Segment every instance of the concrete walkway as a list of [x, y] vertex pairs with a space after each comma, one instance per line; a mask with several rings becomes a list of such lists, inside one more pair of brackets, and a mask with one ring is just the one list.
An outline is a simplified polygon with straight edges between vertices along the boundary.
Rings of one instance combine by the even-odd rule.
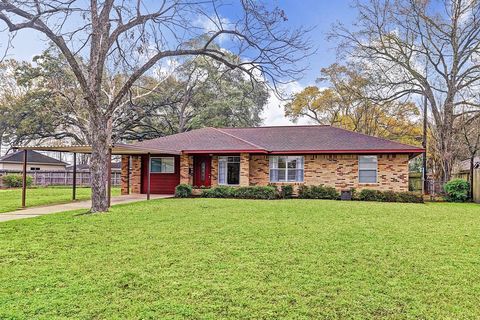
[[[83, 201], [79, 201], [62, 204], [35, 207], [9, 212], [4, 213], [0, 213], [0, 222], [34, 217], [67, 211], [82, 209], [86, 209], [90, 208], [91, 204], [91, 200], [85, 200]], [[121, 204], [131, 203], [141, 201], [146, 201], [146, 195], [142, 194], [131, 194], [133, 195], [128, 195], [112, 197], [111, 202], [112, 205]], [[151, 199], [156, 199], [174, 197], [171, 195], [162, 195], [154, 194], [156, 195], [151, 195]]]

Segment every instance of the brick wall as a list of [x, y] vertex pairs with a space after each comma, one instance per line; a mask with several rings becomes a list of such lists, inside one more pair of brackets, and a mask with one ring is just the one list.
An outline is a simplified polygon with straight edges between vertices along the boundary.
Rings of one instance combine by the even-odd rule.
[[121, 195], [128, 195], [129, 193], [129, 165], [130, 157], [125, 155], [122, 155], [121, 160]]
[[[332, 186], [339, 190], [353, 188], [360, 190], [366, 188], [370, 189], [400, 191], [408, 191], [408, 155], [398, 154], [394, 154], [378, 155], [378, 183], [374, 184], [358, 184], [358, 155], [352, 155], [342, 154], [336, 155], [305, 155], [304, 185], [321, 185]], [[268, 156], [262, 155], [250, 155], [249, 178], [250, 185], [267, 185], [269, 182], [269, 163]], [[281, 185], [285, 183], [277, 183], [277, 185]], [[300, 185], [298, 182], [293, 185]]]
[[191, 173], [189, 172], [193, 172], [193, 157], [185, 154], [180, 155], [180, 183], [183, 184], [188, 184], [192, 185], [193, 183], [193, 176], [189, 174]]
[[140, 194], [141, 192], [141, 156], [132, 156], [131, 159], [131, 167], [130, 188], [130, 193], [135, 194]]
[[269, 184], [269, 160], [268, 156], [264, 155], [250, 155], [249, 172], [249, 177], [250, 185], [258, 185], [263, 186]]
[[212, 156], [211, 161], [211, 186], [214, 187], [218, 185], [218, 156]]
[[250, 155], [247, 153], [241, 153], [240, 156], [240, 181], [239, 185], [242, 186], [247, 186], [249, 185], [250, 169]]

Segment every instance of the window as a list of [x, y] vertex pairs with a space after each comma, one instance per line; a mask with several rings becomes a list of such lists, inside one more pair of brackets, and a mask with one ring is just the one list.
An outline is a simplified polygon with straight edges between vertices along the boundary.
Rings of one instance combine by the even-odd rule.
[[240, 156], [219, 156], [219, 162], [218, 183], [224, 185], [239, 185], [240, 181]]
[[150, 169], [151, 173], [174, 173], [175, 171], [175, 162], [174, 157], [153, 157], [155, 158], [151, 158], [151, 167]]
[[30, 170], [33, 171], [40, 171], [40, 168], [38, 167], [30, 167]]
[[359, 183], [377, 183], [377, 156], [367, 155], [369, 156], [360, 156], [358, 157], [359, 161]]
[[303, 182], [304, 176], [304, 160], [303, 156], [270, 156], [270, 182]]

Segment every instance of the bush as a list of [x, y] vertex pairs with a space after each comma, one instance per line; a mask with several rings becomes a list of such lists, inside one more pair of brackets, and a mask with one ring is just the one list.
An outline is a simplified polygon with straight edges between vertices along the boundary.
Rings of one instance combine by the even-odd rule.
[[424, 201], [422, 195], [418, 193], [410, 192], [398, 192], [397, 195], [397, 200], [398, 202], [413, 203], [424, 203]]
[[191, 196], [192, 194], [192, 190], [193, 190], [191, 186], [187, 184], [181, 184], [175, 187], [175, 197], [182, 198], [186, 198]]
[[203, 190], [201, 195], [202, 197], [211, 198], [228, 198], [233, 197], [232, 193], [233, 189], [232, 187], [222, 186], [218, 186], [213, 188]]
[[291, 185], [284, 185], [280, 187], [279, 197], [283, 199], [288, 199], [292, 197], [293, 193], [293, 186]]
[[360, 191], [358, 195], [358, 199], [362, 201], [382, 201], [382, 199], [381, 192], [376, 190], [366, 189], [364, 189]]
[[275, 199], [277, 196], [276, 188], [271, 186], [259, 186], [239, 187], [235, 187], [220, 186], [205, 190], [201, 194], [202, 197], [213, 198], [230, 198], [253, 199]]
[[446, 184], [444, 188], [446, 193], [447, 193], [446, 200], [452, 202], [464, 202], [468, 200], [469, 188], [469, 184], [467, 181], [460, 179], [455, 179], [450, 181]]
[[326, 187], [322, 185], [318, 186], [306, 186], [304, 185], [299, 188], [299, 193], [298, 197], [300, 198], [307, 199], [339, 199], [339, 194], [334, 187]]
[[247, 187], [242, 187], [234, 188], [233, 193], [233, 197], [237, 198], [246, 199], [266, 199], [271, 200], [277, 198], [277, 188], [270, 186], [251, 186]]
[[[23, 176], [18, 174], [10, 174], [2, 177], [3, 184], [7, 187], [11, 188], [15, 188], [22, 187], [23, 183]], [[27, 187], [31, 186], [33, 180], [31, 176], [26, 176], [26, 181]]]
[[385, 192], [380, 192], [379, 197], [382, 199], [379, 201], [388, 202], [398, 202], [398, 193], [391, 191], [383, 191]]
[[422, 195], [412, 192], [404, 192], [384, 191], [384, 192], [376, 190], [364, 189], [359, 192], [358, 196], [358, 200], [365, 201], [391, 202], [419, 203], [423, 203], [423, 199]]

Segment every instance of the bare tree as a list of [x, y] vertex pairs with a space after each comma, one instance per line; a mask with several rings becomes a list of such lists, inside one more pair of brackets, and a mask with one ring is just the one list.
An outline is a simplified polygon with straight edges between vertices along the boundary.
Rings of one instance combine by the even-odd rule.
[[[480, 84], [480, 3], [476, 1], [452, 0], [438, 1], [384, 0], [356, 1], [359, 18], [353, 29], [340, 24], [333, 29], [331, 36], [340, 41], [340, 50], [355, 62], [361, 64], [377, 78], [376, 82], [378, 87], [370, 90], [377, 99], [403, 99], [407, 97], [426, 97], [433, 119], [431, 127], [440, 165], [440, 178], [447, 181], [450, 177], [456, 149], [455, 134], [455, 119], [465, 114], [480, 116], [480, 101], [478, 91]], [[463, 106], [468, 106], [468, 110], [462, 111]]]
[[[238, 20], [231, 21], [221, 16], [224, 3], [220, 1], [164, 0], [152, 4], [140, 0], [129, 2], [118, 0], [91, 1], [61, 0], [1, 0], [0, 5], [0, 20], [6, 24], [10, 33], [23, 29], [31, 29], [40, 32], [56, 45], [65, 57], [83, 93], [88, 117], [88, 134], [92, 147], [91, 165], [92, 177], [92, 212], [102, 212], [108, 210], [107, 193], [107, 166], [112, 133], [112, 115], [136, 81], [160, 62], [173, 57], [204, 55], [221, 62], [232, 69], [240, 69], [257, 81], [261, 75], [275, 87], [278, 82], [300, 76], [303, 69], [295, 64], [311, 50], [305, 38], [305, 29], [289, 30], [282, 27], [282, 22], [286, 20], [285, 12], [277, 8], [270, 9], [260, 2], [253, 0], [242, 0], [237, 14]], [[129, 76], [118, 80], [114, 93], [106, 96], [101, 89], [107, 72], [111, 75], [120, 74]], [[227, 40], [226, 50], [233, 52], [243, 59], [236, 61], [229, 60], [225, 51], [213, 45], [224, 36]], [[200, 20], [212, 26], [205, 37], [205, 29], [198, 24]]]

